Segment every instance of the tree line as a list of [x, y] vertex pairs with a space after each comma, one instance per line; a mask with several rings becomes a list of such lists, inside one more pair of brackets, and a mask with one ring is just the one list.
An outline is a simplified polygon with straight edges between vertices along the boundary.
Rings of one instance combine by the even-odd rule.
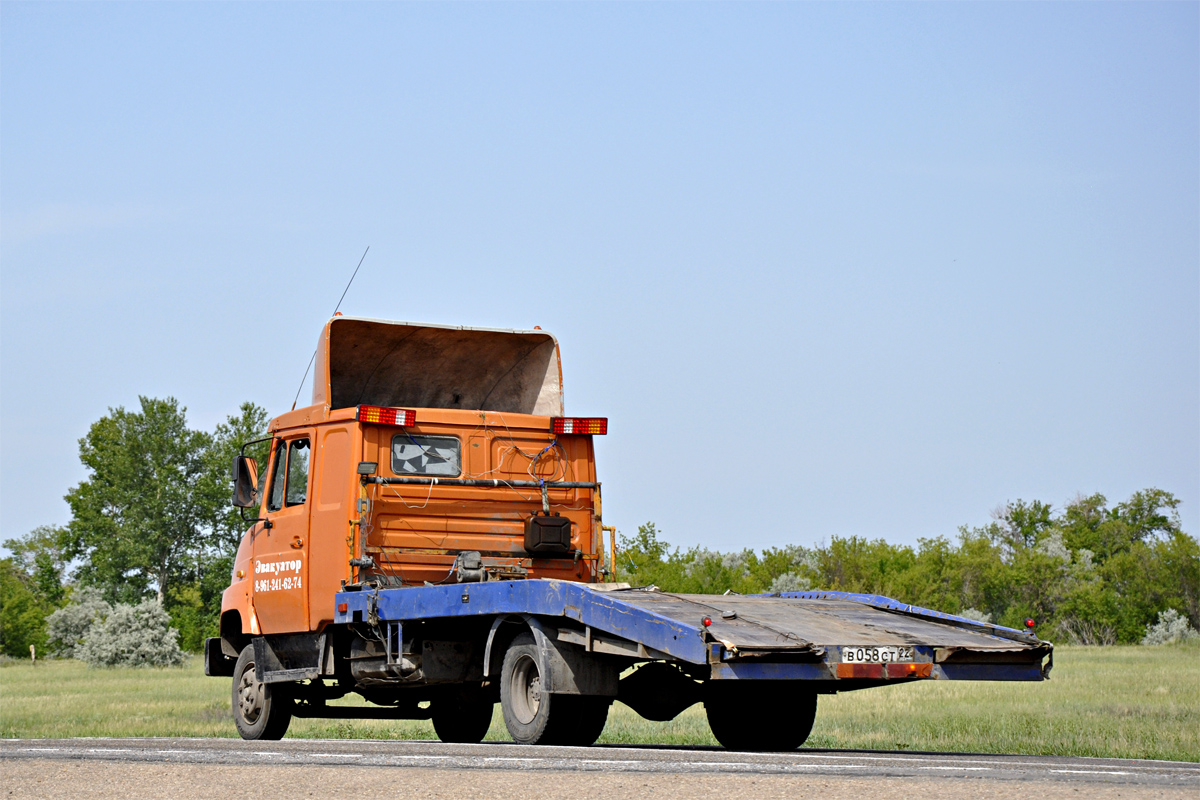
[[[856, 536], [831, 538], [827, 544], [720, 553], [696, 547], [684, 550], [670, 546], [651, 522], [619, 541], [618, 578], [671, 591], [701, 593], [790, 591], [817, 588], [882, 594], [910, 603], [1016, 627], [1027, 617], [1037, 620], [1040, 634], [1075, 643], [1108, 644], [1140, 641], [1159, 615], [1173, 610], [1172, 624], [1188, 629], [1200, 627], [1200, 543], [1181, 529], [1177, 497], [1149, 488], [1113, 505], [1101, 494], [1075, 498], [1059, 510], [1042, 501], [1008, 503], [984, 527], [960, 528], [956, 536], [920, 539], [917, 548]], [[65, 494], [72, 518], [65, 526], [44, 526], [3, 543], [12, 555], [0, 560], [0, 653], [27, 658], [30, 644], [44, 652], [50, 639], [46, 618], [72, 601], [120, 610], [153, 601], [165, 610], [184, 650], [198, 651], [206, 637], [217, 634], [222, 590], [229, 584], [234, 554], [246, 524], [230, 503], [230, 463], [245, 442], [264, 437], [269, 417], [263, 408], [247, 402], [210, 432], [192, 429], [178, 401], [141, 397], [138, 409], [115, 408], [92, 425], [78, 446], [87, 477]], [[265, 464], [266, 444], [259, 442], [246, 450]], [[80, 609], [83, 628], [92, 617]]]
[[954, 538], [942, 536], [919, 539], [916, 548], [858, 536], [832, 537], [827, 544], [720, 553], [696, 547], [684, 551], [665, 542], [653, 522], [641, 526], [634, 537], [620, 537], [618, 579], [680, 593], [753, 593], [826, 589], [883, 595], [912, 604], [1017, 628], [1033, 618], [1040, 636], [1062, 642], [1095, 645], [1141, 642], [1158, 622], [1190, 636], [1200, 621], [1200, 543], [1181, 529], [1178, 498], [1160, 489], [1147, 489], [1113, 505], [1102, 495], [1079, 496], [1058, 510], [1042, 501], [1011, 501], [993, 513], [993, 521], [981, 527], [961, 527]]
[[[65, 494], [72, 518], [65, 526], [43, 526], [3, 544], [13, 555], [0, 561], [0, 653], [28, 657], [30, 644], [44, 651], [48, 642], [47, 617], [67, 604], [79, 588], [94, 589], [105, 603], [134, 606], [153, 598], [166, 611], [184, 649], [196, 652], [218, 629], [221, 594], [229, 582], [234, 554], [246, 525], [230, 503], [230, 463], [245, 442], [264, 437], [269, 417], [263, 408], [247, 402], [211, 431], [194, 430], [187, 422], [186, 409], [173, 399], [140, 398], [138, 409], [115, 408], [92, 425], [79, 443], [79, 456], [88, 476]], [[267, 449], [263, 443], [247, 450], [262, 461]]]

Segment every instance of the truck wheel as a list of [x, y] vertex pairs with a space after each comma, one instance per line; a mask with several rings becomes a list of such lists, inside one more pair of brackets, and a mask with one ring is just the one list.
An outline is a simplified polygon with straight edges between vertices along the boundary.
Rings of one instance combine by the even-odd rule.
[[505, 654], [500, 683], [501, 706], [506, 726], [514, 741], [524, 744], [587, 746], [595, 742], [604, 728], [611, 698], [547, 693], [543, 691], [536, 643], [531, 634], [522, 634], [515, 638]]
[[432, 704], [432, 722], [436, 733], [441, 741], [447, 743], [478, 743], [482, 741], [490, 728], [495, 703], [477, 684], [456, 687], [435, 698]]
[[556, 698], [542, 691], [542, 679], [538, 663], [538, 653], [535, 641], [531, 634], [521, 634], [514, 639], [505, 654], [501, 671], [500, 689], [502, 710], [506, 726], [514, 741], [523, 744], [548, 744], [549, 734], [554, 733], [550, 725], [551, 708]]
[[803, 688], [771, 682], [749, 681], [722, 681], [708, 683], [704, 705], [713, 736], [727, 749], [756, 752], [789, 751], [797, 749], [808, 738], [815, 720], [817, 700], [816, 693]]
[[596, 696], [562, 695], [554, 695], [555, 710], [563, 724], [554, 738], [554, 743], [558, 744], [578, 746], [589, 746], [595, 743], [605, 727], [612, 698]]
[[246, 740], [277, 740], [282, 738], [288, 729], [292, 716], [293, 702], [289, 686], [285, 684], [267, 684], [258, 682], [255, 675], [254, 649], [252, 643], [242, 650], [234, 669], [232, 687], [232, 711], [236, 727], [241, 737]]

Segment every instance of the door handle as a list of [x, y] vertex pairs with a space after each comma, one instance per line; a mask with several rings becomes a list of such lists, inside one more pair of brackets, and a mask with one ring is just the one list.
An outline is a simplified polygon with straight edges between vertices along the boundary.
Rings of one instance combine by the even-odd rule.
[[291, 548], [297, 549], [302, 548], [304, 543], [302, 538], [296, 536], [291, 544]]

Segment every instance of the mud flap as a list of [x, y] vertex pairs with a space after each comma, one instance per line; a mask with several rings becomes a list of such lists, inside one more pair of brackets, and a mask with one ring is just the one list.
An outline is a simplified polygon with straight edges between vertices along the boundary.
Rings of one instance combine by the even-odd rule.
[[236, 659], [231, 658], [223, 652], [221, 638], [206, 638], [204, 648], [204, 675], [212, 677], [233, 677]]

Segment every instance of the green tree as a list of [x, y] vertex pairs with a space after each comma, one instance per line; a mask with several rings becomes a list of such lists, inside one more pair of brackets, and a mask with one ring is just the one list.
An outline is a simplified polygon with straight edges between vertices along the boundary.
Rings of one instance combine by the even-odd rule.
[[[213, 535], [208, 542], [209, 547], [220, 555], [231, 555], [235, 552], [242, 535], [248, 526], [239, 509], [231, 506], [231, 468], [234, 457], [240, 454], [245, 443], [266, 438], [269, 417], [265, 409], [248, 401], [240, 406], [237, 414], [231, 415], [223, 422], [217, 425], [204, 456], [204, 475], [196, 487], [202, 503], [210, 515], [206, 522]], [[244, 453], [255, 458], [260, 468], [260, 485], [265, 474], [269, 443], [264, 441], [247, 447]]]
[[6, 540], [2, 545], [11, 552], [14, 566], [28, 577], [31, 590], [43, 601], [53, 607], [60, 607], [66, 600], [66, 579], [70, 560], [65, 553], [67, 530], [57, 526], [39, 526], [23, 537]]
[[[238, 411], [216, 426], [204, 455], [204, 470], [196, 486], [197, 497], [205, 512], [205, 535], [192, 552], [175, 590], [166, 599], [165, 604], [179, 633], [181, 645], [188, 650], [202, 650], [204, 638], [218, 634], [222, 592], [229, 585], [234, 556], [242, 536], [249, 526], [239, 509], [231, 505], [231, 469], [233, 458], [242, 452], [243, 444], [267, 437], [268, 413], [261, 407], [246, 401]], [[264, 441], [247, 447], [245, 453], [255, 458], [261, 469], [260, 487], [265, 474], [269, 443]]]
[[205, 481], [206, 453], [212, 440], [210, 435], [187, 428], [186, 411], [173, 397], [164, 400], [141, 397], [139, 412], [118, 407], [94, 424], [80, 443], [80, 457], [89, 475], [65, 496], [74, 516], [68, 528], [67, 555], [82, 560], [77, 574], [84, 583], [103, 587], [111, 599], [137, 600], [153, 590], [161, 602], [183, 567], [204, 542], [205, 526], [214, 516], [204, 494], [196, 489]]
[[648, 522], [638, 527], [638, 533], [632, 537], [620, 536], [617, 558], [617, 579], [641, 586], [656, 585], [676, 592], [682, 583], [684, 566], [677, 549], [672, 551], [669, 544], [661, 540], [655, 524]]
[[[3, 542], [13, 554], [6, 570], [6, 604], [12, 632], [28, 628], [22, 615], [35, 608], [44, 640], [45, 616], [66, 604], [71, 581], [99, 590], [108, 601], [136, 603], [153, 592], [170, 614], [187, 649], [198, 649], [217, 629], [222, 590], [228, 585], [233, 556], [246, 524], [230, 503], [230, 465], [244, 442], [264, 437], [268, 421], [265, 409], [245, 402], [211, 433], [188, 429], [185, 410], [172, 397], [163, 400], [141, 397], [138, 411], [116, 408], [92, 425], [80, 444], [80, 457], [89, 475], [66, 495], [74, 517], [67, 527], [41, 526], [25, 536]], [[263, 464], [268, 449], [264, 442], [246, 449]]]
[[52, 609], [34, 590], [32, 578], [20, 568], [12, 558], [0, 559], [0, 653], [15, 658], [28, 658], [30, 654], [29, 647], [33, 644], [42, 653], [46, 652], [46, 616]]

